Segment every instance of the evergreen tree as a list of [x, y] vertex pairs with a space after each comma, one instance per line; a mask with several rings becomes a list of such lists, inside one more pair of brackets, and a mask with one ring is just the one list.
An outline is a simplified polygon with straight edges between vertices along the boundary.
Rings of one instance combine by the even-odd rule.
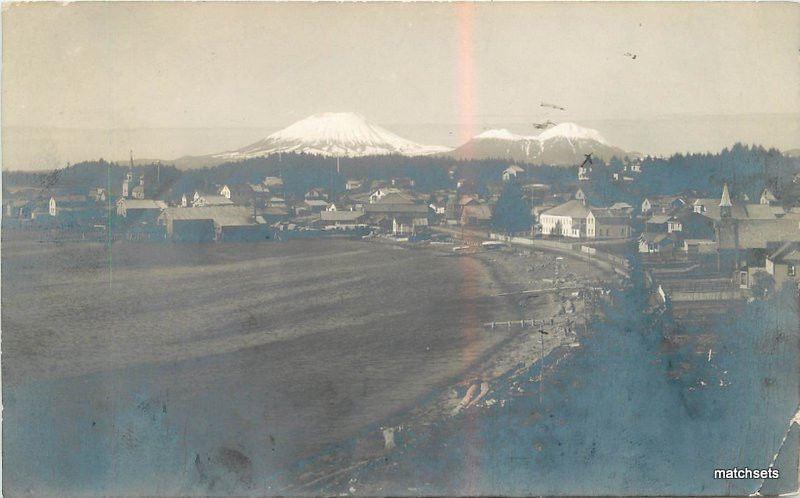
[[528, 230], [531, 225], [530, 210], [524, 200], [521, 188], [515, 182], [507, 182], [504, 187], [499, 199], [492, 214], [491, 224], [494, 229], [509, 234]]

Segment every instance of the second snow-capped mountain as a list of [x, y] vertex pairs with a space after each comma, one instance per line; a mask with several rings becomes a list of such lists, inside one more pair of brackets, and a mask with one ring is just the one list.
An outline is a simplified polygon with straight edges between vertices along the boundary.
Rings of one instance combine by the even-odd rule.
[[304, 153], [328, 156], [357, 157], [376, 155], [398, 154], [410, 156], [434, 154], [451, 151], [446, 147], [421, 145], [401, 137], [379, 126], [368, 123], [362, 116], [352, 113], [323, 113], [310, 116], [266, 137], [265, 139], [237, 150], [214, 155], [218, 159], [233, 160], [264, 156], [281, 153]]
[[526, 163], [569, 166], [580, 163], [584, 158], [584, 154], [593, 153], [595, 157], [607, 160], [614, 156], [621, 157], [634, 155], [610, 144], [595, 130], [578, 126], [573, 123], [562, 123], [534, 136], [518, 135], [504, 129], [489, 130], [474, 137], [468, 142], [452, 151], [450, 155], [459, 159], [504, 159]]

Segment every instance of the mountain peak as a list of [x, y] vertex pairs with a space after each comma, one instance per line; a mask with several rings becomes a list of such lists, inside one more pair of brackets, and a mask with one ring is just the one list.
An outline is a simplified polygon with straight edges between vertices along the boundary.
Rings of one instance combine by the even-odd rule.
[[593, 129], [582, 127], [574, 123], [566, 122], [557, 125], [541, 133], [537, 138], [541, 141], [548, 140], [553, 138], [562, 137], [570, 139], [584, 139], [593, 140], [603, 144], [607, 144], [606, 140], [602, 136], [598, 131]]
[[515, 141], [518, 140], [529, 139], [533, 137], [527, 137], [520, 135], [515, 134], [506, 129], [490, 129], [480, 134], [475, 136], [474, 138], [479, 140], [484, 139], [507, 140]]
[[532, 136], [520, 135], [506, 129], [490, 129], [476, 136], [467, 143], [455, 149], [450, 155], [460, 159], [504, 159], [535, 164], [568, 165], [579, 164], [587, 153], [594, 153], [597, 158], [608, 159], [614, 156], [623, 157], [627, 154], [624, 150], [609, 144], [597, 130], [586, 128], [570, 122], [565, 122], [552, 127], [537, 135]]
[[227, 159], [241, 159], [280, 153], [303, 153], [332, 156], [355, 157], [373, 155], [399, 154], [412, 156], [432, 154], [452, 150], [445, 147], [421, 145], [401, 137], [379, 126], [368, 123], [364, 117], [356, 113], [348, 112], [324, 112], [304, 118], [270, 135], [265, 139], [238, 150], [217, 155]]

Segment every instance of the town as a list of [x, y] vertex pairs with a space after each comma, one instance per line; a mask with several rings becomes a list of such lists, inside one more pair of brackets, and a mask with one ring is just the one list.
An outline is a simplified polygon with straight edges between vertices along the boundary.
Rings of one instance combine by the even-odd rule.
[[2, 293], [2, 495], [15, 496], [775, 496], [797, 493], [800, 483], [800, 100], [797, 58], [800, 11], [794, 3], [767, 2], [108, 2], [9, 2], [2, 11], [2, 182], [0, 186]]
[[[699, 301], [724, 301], [761, 297], [788, 282], [796, 286], [800, 280], [796, 267], [800, 253], [800, 174], [796, 160], [787, 157], [770, 175], [766, 169], [775, 152], [736, 145], [729, 155], [733, 162], [735, 152], [764, 157], [762, 171], [749, 175], [747, 188], [733, 176], [703, 182], [705, 188], [685, 188], [677, 193], [641, 195], [641, 185], [653, 181], [648, 172], [667, 169], [662, 158], [611, 158], [608, 163], [587, 153], [582, 162], [571, 167], [549, 167], [520, 163], [471, 164], [463, 161], [444, 161], [425, 168], [438, 169], [433, 189], [418, 186], [413, 176], [346, 175], [340, 160], [300, 155], [296, 160], [302, 169], [304, 160], [315, 163], [313, 174], [287, 189], [279, 173], [246, 181], [228, 180], [199, 189], [187, 188], [176, 169], [159, 164], [137, 166], [131, 153], [130, 164], [89, 163], [41, 174], [4, 173], [3, 224], [6, 234], [23, 233], [48, 240], [126, 241], [187, 243], [274, 242], [300, 237], [382, 238], [399, 243], [424, 244], [446, 239], [458, 242], [453, 250], [475, 249], [480, 243], [493, 239], [524, 246], [546, 247], [609, 258], [633, 258], [644, 267], [654, 299], [680, 306]], [[109, 185], [78, 185], [68, 181], [70, 173], [89, 168], [109, 169]], [[111, 185], [112, 167], [115, 175], [125, 172], [122, 181]], [[412, 171], [427, 177], [432, 173], [418, 167]], [[753, 178], [763, 186], [753, 191]], [[317, 180], [329, 174], [328, 183]]]

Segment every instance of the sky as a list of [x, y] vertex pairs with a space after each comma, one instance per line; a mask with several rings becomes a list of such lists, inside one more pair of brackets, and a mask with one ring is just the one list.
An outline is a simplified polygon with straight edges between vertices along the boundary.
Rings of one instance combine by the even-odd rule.
[[[17, 169], [49, 168], [64, 162], [101, 157], [123, 159], [132, 147], [138, 156], [166, 159], [238, 148], [309, 115], [329, 111], [351, 111], [414, 141], [453, 146], [490, 127], [506, 127], [518, 133], [534, 134], [532, 123], [547, 120], [570, 121], [595, 128], [616, 145], [646, 153], [717, 150], [738, 140], [786, 148], [800, 148], [800, 5], [785, 3], [558, 3], [377, 3], [321, 3], [99, 2], [62, 4], [46, 3], [3, 5], [2, 94], [3, 167]], [[541, 101], [562, 106], [566, 111], [540, 107]]]

